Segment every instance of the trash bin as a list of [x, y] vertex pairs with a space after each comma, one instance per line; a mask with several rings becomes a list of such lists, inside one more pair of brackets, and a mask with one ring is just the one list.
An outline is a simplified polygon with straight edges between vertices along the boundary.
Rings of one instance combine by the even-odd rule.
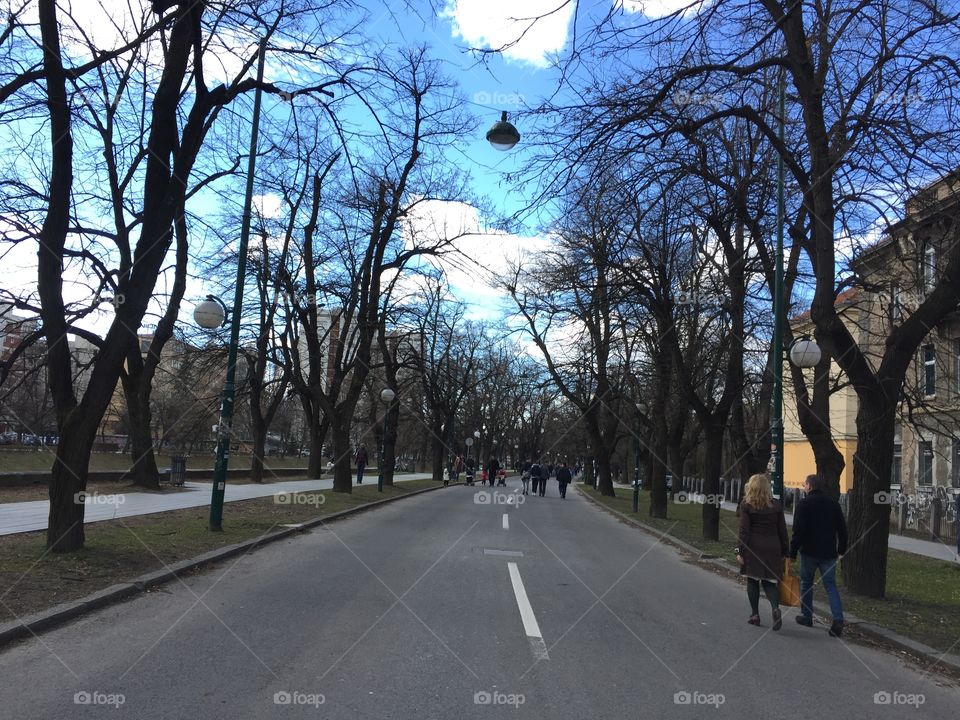
[[170, 479], [170, 485], [175, 486], [183, 486], [185, 481], [187, 457], [182, 455], [171, 456]]

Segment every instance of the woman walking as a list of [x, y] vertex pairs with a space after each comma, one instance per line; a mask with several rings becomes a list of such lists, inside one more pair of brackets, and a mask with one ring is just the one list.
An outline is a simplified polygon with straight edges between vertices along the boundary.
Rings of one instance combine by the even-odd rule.
[[778, 584], [783, 575], [785, 561], [789, 554], [789, 542], [782, 507], [772, 496], [768, 477], [764, 474], [756, 474], [749, 478], [740, 508], [739, 544], [736, 550], [741, 574], [747, 578], [747, 593], [751, 608], [750, 625], [760, 625], [759, 602], [761, 584], [772, 608], [773, 630], [780, 630], [782, 626]]

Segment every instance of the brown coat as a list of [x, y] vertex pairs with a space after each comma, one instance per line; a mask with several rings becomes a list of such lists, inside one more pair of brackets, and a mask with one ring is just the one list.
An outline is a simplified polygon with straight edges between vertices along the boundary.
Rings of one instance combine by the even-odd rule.
[[740, 553], [745, 561], [740, 570], [741, 574], [753, 578], [778, 581], [782, 579], [784, 563], [783, 558], [789, 555], [789, 540], [782, 508], [778, 502], [774, 501], [774, 506], [757, 510], [746, 504], [740, 506], [739, 547]]

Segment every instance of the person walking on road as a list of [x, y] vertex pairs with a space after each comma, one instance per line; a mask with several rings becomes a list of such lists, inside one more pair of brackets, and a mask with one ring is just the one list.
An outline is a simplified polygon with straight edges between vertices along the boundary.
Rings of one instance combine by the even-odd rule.
[[500, 467], [499, 462], [495, 456], [491, 455], [487, 462], [486, 475], [489, 481], [490, 487], [494, 487], [499, 470]]
[[526, 460], [521, 467], [521, 473], [522, 495], [529, 495], [530, 473], [530, 469], [532, 465], [531, 460]]
[[782, 627], [782, 615], [779, 606], [779, 582], [783, 576], [785, 561], [789, 553], [789, 540], [782, 507], [772, 496], [768, 477], [764, 474], [754, 474], [748, 481], [740, 508], [739, 541], [736, 551], [741, 574], [747, 578], [747, 593], [751, 611], [748, 623], [760, 626], [759, 605], [761, 585], [772, 609], [772, 630], [779, 631]]
[[357, 484], [362, 484], [364, 471], [368, 460], [368, 455], [365, 447], [362, 443], [358, 449], [356, 457], [357, 475]]
[[454, 482], [459, 482], [459, 474], [463, 471], [464, 467], [464, 460], [462, 454], [458, 454], [454, 459], [453, 468], [453, 476]]
[[836, 565], [846, 552], [848, 539], [845, 521], [839, 502], [822, 493], [822, 479], [817, 475], [807, 475], [804, 489], [808, 496], [798, 503], [794, 517], [790, 558], [795, 559], [800, 553], [801, 613], [795, 618], [799, 624], [812, 627], [812, 599], [815, 574], [819, 570], [822, 583], [827, 595], [832, 615], [832, 624], [828, 632], [833, 637], [841, 637], [844, 621], [841, 599], [836, 583]]
[[532, 463], [530, 470], [530, 474], [532, 483], [532, 493], [537, 496], [540, 483], [543, 482], [543, 469], [538, 458]]
[[559, 467], [556, 474], [559, 487], [559, 491], [561, 499], [565, 499], [567, 486], [572, 480], [571, 472], [567, 466], [566, 462], [562, 462]]
[[466, 484], [471, 486], [475, 484], [475, 460], [473, 456], [468, 456], [465, 461], [465, 476]]
[[540, 497], [544, 497], [547, 483], [547, 481], [550, 476], [549, 466], [541, 466], [541, 474], [539, 483], [538, 488], [538, 494]]

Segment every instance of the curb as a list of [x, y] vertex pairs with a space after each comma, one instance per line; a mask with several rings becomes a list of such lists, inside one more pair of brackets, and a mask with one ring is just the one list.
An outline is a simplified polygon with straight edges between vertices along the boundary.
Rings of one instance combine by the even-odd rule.
[[[262, 536], [212, 550], [198, 556], [170, 564], [162, 569], [142, 575], [130, 581], [109, 586], [80, 599], [66, 602], [27, 617], [0, 625], [0, 648], [13, 642], [53, 628], [98, 609], [112, 605], [181, 577], [194, 570], [253, 551], [264, 545], [287, 538], [316, 527], [393, 502], [445, 488], [441, 483], [437, 486], [413, 491], [403, 495], [374, 501], [304, 522], [294, 527], [282, 529]], [[463, 483], [449, 483], [451, 487]]]
[[[845, 625], [855, 626], [859, 631], [875, 640], [880, 641], [917, 657], [936, 666], [943, 666], [953, 671], [960, 672], [960, 656], [943, 653], [925, 644], [901, 635], [889, 629], [861, 619], [849, 613], [845, 613]], [[657, 536], [661, 542], [674, 545], [697, 557], [699, 561], [709, 563], [735, 577], [739, 577], [739, 572], [732, 564], [725, 560], [706, 556], [698, 548], [631, 517], [624, 513], [609, 507], [577, 488], [579, 494], [601, 509], [650, 534]], [[830, 622], [828, 609], [816, 601], [813, 606], [817, 620], [828, 626]]]

